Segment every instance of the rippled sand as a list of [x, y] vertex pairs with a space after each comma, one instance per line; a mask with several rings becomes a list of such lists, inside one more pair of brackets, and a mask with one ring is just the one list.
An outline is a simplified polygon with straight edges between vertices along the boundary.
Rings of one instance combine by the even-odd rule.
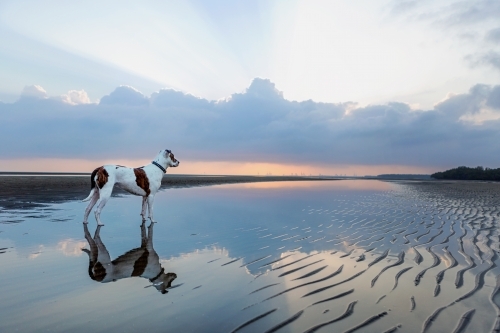
[[[35, 227], [26, 213], [2, 213], [0, 221], [16, 217], [23, 223], [3, 225], [0, 229], [0, 264], [14, 263], [13, 272], [22, 272], [28, 266], [67, 272], [57, 275], [58, 287], [69, 296], [53, 296], [55, 284], [42, 279], [38, 286], [47, 290], [36, 301], [47, 306], [35, 316], [29, 312], [32, 297], [11, 288], [0, 287], [4, 296], [0, 328], [27, 331], [37, 321], [54, 331], [98, 329], [135, 331], [140, 327], [151, 331], [196, 332], [497, 332], [499, 323], [500, 303], [498, 269], [500, 201], [500, 184], [473, 182], [417, 182], [339, 181], [330, 183], [263, 188], [238, 185], [166, 191], [158, 203], [160, 223], [139, 230], [138, 223], [127, 222], [135, 210], [126, 208], [135, 202], [130, 198], [117, 198], [107, 217], [108, 223], [97, 234], [95, 224], [84, 230], [77, 220], [80, 207], [75, 204], [51, 208], [67, 209], [67, 213], [40, 209], [28, 214], [45, 214], [43, 219], [69, 219], [49, 227], [65, 226], [54, 239], [60, 248], [52, 251], [36, 248], [22, 240], [23, 230]], [[161, 287], [139, 276], [156, 264], [177, 277], [168, 284], [166, 295], [160, 295]], [[104, 269], [110, 277], [112, 266], [127, 260], [138, 277], [118, 279], [114, 282], [96, 281]], [[72, 252], [75, 243], [87, 250], [76, 259], [48, 259], [42, 266], [43, 255], [57, 257], [64, 251]], [[19, 287], [28, 283], [25, 275], [0, 273], [1, 279]], [[99, 266], [98, 254], [106, 252], [110, 256], [108, 264]], [[79, 281], [77, 290], [71, 289], [71, 282]], [[93, 242], [102, 242], [104, 248], [98, 248]], [[151, 239], [151, 246], [146, 248], [147, 239]], [[60, 245], [64, 236], [68, 244]], [[18, 311], [9, 310], [9, 303]]]

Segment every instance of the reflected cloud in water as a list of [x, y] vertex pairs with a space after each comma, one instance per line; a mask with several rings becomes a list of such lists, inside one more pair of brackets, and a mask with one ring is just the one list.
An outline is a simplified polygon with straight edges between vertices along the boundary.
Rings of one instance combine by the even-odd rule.
[[83, 255], [81, 249], [86, 246], [86, 243], [82, 241], [71, 239], [67, 239], [60, 241], [57, 245], [57, 249], [62, 252], [65, 256], [75, 257]]
[[33, 252], [27, 257], [31, 260], [33, 260], [37, 258], [42, 254], [45, 247], [44, 245], [39, 245], [38, 247], [38, 251], [34, 252]]
[[150, 224], [147, 231], [144, 221], [140, 226], [141, 232], [141, 243], [140, 247], [132, 249], [113, 260], [100, 237], [101, 226], [97, 226], [93, 238], [90, 233], [87, 224], [83, 224], [85, 237], [91, 249], [81, 249], [89, 255], [89, 264], [88, 273], [91, 279], [102, 283], [113, 282], [122, 279], [133, 277], [142, 277], [148, 279], [157, 290], [163, 294], [167, 293], [173, 282], [178, 276], [174, 273], [165, 273], [165, 269], [161, 265], [159, 257], [153, 246], [153, 231], [154, 223]]

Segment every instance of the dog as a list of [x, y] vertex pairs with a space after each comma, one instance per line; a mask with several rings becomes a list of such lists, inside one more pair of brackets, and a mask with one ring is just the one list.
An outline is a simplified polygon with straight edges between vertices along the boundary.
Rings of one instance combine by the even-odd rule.
[[125, 253], [112, 261], [107, 250], [100, 237], [100, 230], [101, 226], [97, 226], [94, 237], [90, 235], [87, 224], [84, 224], [84, 233], [91, 250], [81, 249], [89, 255], [89, 265], [88, 274], [92, 280], [103, 283], [114, 282], [120, 279], [139, 276], [148, 279], [157, 290], [163, 294], [167, 293], [168, 289], [172, 287], [172, 283], [178, 276], [174, 273], [165, 273], [165, 269], [161, 266], [159, 257], [153, 247], [153, 222], [148, 228], [148, 234], [146, 235], [145, 221], [141, 225], [141, 246]]
[[90, 201], [85, 211], [83, 224], [87, 224], [89, 215], [94, 205], [98, 202], [97, 207], [94, 213], [98, 225], [104, 225], [100, 219], [100, 214], [110, 197], [115, 184], [129, 193], [143, 197], [141, 215], [144, 222], [147, 204], [148, 216], [152, 223], [156, 223], [153, 216], [153, 209], [154, 197], [161, 185], [161, 181], [168, 167], [177, 167], [180, 162], [176, 160], [173, 153], [167, 149], [160, 151], [154, 161], [145, 166], [137, 168], [131, 168], [118, 165], [105, 165], [95, 169], [91, 175], [91, 190], [89, 196], [82, 202]]

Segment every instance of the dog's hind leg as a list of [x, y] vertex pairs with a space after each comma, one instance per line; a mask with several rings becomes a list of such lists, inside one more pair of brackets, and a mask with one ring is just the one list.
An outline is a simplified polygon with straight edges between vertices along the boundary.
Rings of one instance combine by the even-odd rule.
[[156, 223], [153, 216], [153, 211], [154, 195], [151, 195], [147, 197], [148, 211], [148, 216], [152, 223]]
[[151, 223], [148, 227], [147, 245], [147, 249], [151, 252], [155, 251], [154, 250], [153, 245], [153, 229], [154, 223]]
[[84, 231], [85, 237], [89, 245], [90, 249], [90, 251], [87, 250], [82, 248], [82, 251], [86, 252], [89, 256], [89, 264], [90, 266], [89, 268], [90, 270], [97, 261], [97, 259], [98, 251], [97, 246], [88, 229], [87, 224], [84, 224]]
[[97, 261], [99, 262], [105, 267], [111, 264], [111, 259], [110, 255], [102, 241], [100, 237], [100, 226], [98, 226], [95, 233], [94, 238], [94, 240], [98, 250]]
[[110, 187], [110, 184], [106, 184], [104, 187], [99, 190], [99, 198], [100, 196], [99, 202], [95, 211], [95, 217], [98, 224], [98, 226], [100, 226], [105, 225], [101, 222], [100, 218], [100, 215], [102, 210], [106, 204], [110, 197], [112, 192], [113, 186], [112, 184]]
[[141, 214], [143, 223], [145, 222], [146, 218], [146, 216], [145, 218], [146, 213], [147, 197], [142, 197], [142, 207]]
[[88, 224], [88, 217], [92, 209], [98, 200], [99, 198], [99, 192], [98, 190], [94, 190], [93, 197], [92, 195], [91, 200], [88, 205], [85, 211], [84, 218], [83, 224]]

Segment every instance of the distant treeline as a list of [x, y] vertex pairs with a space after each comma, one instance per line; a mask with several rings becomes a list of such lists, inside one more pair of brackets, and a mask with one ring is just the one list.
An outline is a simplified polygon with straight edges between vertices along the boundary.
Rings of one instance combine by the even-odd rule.
[[376, 178], [393, 179], [419, 179], [421, 180], [430, 179], [430, 175], [424, 174], [379, 174], [381, 175], [377, 175]]
[[494, 169], [489, 168], [485, 168], [481, 166], [475, 168], [471, 168], [462, 166], [442, 172], [438, 172], [431, 175], [432, 178], [439, 179], [467, 180], [489, 180], [500, 181], [500, 168]]

